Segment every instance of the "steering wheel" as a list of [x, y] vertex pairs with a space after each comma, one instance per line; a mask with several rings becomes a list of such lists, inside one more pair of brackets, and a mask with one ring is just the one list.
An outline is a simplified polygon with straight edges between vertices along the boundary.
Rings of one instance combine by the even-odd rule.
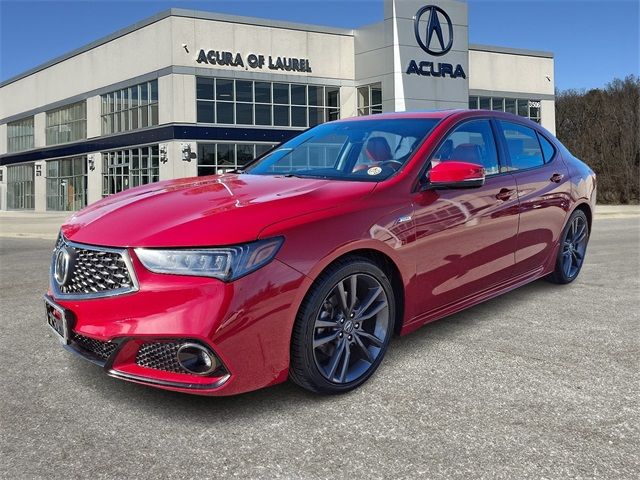
[[388, 161], [383, 161], [378, 164], [378, 166], [383, 167], [386, 165], [392, 168], [396, 171], [403, 166], [403, 163], [399, 161], [395, 160], [386, 160]]

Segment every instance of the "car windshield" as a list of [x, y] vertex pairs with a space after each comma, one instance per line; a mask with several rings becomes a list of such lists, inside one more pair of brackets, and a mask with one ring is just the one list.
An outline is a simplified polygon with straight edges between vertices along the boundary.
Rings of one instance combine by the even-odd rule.
[[403, 166], [437, 123], [438, 119], [424, 119], [416, 118], [408, 119], [396, 118], [333, 122], [317, 126], [282, 144], [247, 167], [244, 173], [259, 175], [277, 175], [346, 180], [379, 181], [386, 179]]

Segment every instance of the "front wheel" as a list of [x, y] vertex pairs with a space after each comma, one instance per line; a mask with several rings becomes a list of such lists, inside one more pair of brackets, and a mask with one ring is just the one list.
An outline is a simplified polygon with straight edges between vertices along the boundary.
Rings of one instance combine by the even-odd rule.
[[554, 271], [547, 277], [549, 281], [559, 284], [568, 284], [576, 279], [583, 265], [590, 233], [589, 228], [588, 220], [584, 212], [580, 210], [574, 211], [566, 225], [560, 240], [560, 248], [558, 254]]
[[349, 391], [364, 383], [374, 372], [382, 361], [394, 329], [395, 311], [395, 300], [389, 279], [379, 267], [365, 258], [355, 257], [339, 261], [321, 274], [309, 291], [298, 314], [292, 337], [290, 377], [293, 381], [304, 388], [319, 393], [331, 394]]

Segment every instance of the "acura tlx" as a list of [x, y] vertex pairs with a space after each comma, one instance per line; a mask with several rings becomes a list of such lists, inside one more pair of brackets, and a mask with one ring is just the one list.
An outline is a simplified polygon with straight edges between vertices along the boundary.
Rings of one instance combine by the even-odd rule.
[[393, 335], [404, 335], [423, 325], [543, 277], [560, 285], [573, 282], [581, 271], [590, 234], [596, 194], [596, 175], [546, 130], [530, 120], [502, 112], [456, 110], [452, 111], [382, 114], [321, 124], [278, 146], [240, 170], [215, 176], [171, 180], [132, 188], [100, 200], [70, 217], [61, 229], [52, 257], [49, 290], [45, 297], [46, 321], [65, 347], [100, 366], [113, 377], [171, 390], [208, 395], [232, 395], [291, 380], [306, 389], [323, 394], [349, 391], [364, 383], [379, 368]]

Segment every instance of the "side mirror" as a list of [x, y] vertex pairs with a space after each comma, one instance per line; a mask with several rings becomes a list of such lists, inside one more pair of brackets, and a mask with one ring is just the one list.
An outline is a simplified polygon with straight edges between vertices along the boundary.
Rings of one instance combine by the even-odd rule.
[[469, 188], [479, 187], [485, 184], [485, 171], [483, 166], [478, 164], [453, 160], [449, 160], [433, 166], [429, 172], [426, 187], [428, 189], [446, 189]]

